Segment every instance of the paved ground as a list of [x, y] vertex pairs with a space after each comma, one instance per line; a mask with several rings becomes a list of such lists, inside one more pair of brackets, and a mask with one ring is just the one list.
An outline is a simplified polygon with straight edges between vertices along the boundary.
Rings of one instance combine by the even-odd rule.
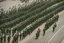
[[[45, 36], [43, 36], [43, 33], [41, 29], [41, 33], [39, 39], [35, 40], [35, 34], [37, 30], [34, 31], [31, 35], [27, 36], [24, 40], [24, 42], [22, 41], [19, 42], [22, 43], [22, 42], [25, 43], [61, 43], [61, 42], [64, 38], [64, 11], [61, 12], [57, 14], [61, 15], [60, 16], [58, 23], [57, 21], [57, 26], [55, 32], [53, 34], [52, 29], [52, 25], [49, 29], [48, 31], [47, 29]], [[43, 29], [43, 26], [44, 24], [40, 26], [37, 28]]]
[[[13, 0], [5, 0], [7, 1], [0, 2], [0, 9], [2, 9], [2, 8], [6, 11], [10, 10], [8, 9], [11, 8], [14, 6], [17, 8], [18, 8], [20, 4], [22, 8], [23, 7], [27, 4], [24, 2], [19, 1], [21, 0], [17, 0], [11, 1]], [[26, 3], [29, 5], [33, 3], [34, 2], [36, 1], [30, 0], [29, 1], [29, 3]]]
[[64, 43], [64, 39], [63, 39], [61, 43]]

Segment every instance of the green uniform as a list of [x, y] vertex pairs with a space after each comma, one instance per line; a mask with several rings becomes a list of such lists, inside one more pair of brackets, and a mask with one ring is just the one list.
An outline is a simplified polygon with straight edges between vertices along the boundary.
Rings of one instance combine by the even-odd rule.
[[8, 36], [8, 43], [10, 42], [11, 36]]
[[55, 31], [56, 25], [56, 23], [53, 28], [53, 33]]
[[1, 43], [3, 42], [3, 37], [1, 35]]
[[40, 34], [40, 30], [39, 28], [36, 34], [36, 38], [37, 40]]
[[53, 27], [53, 33], [55, 31], [55, 27]]
[[4, 43], [6, 42], [6, 35], [2, 38], [4, 38]]
[[17, 33], [16, 38], [16, 43], [18, 43], [18, 37], [19, 35]]
[[22, 33], [21, 35], [20, 33], [20, 41], [21, 39]]
[[0, 36], [0, 43], [1, 43], [1, 34]]
[[15, 43], [16, 41], [16, 39], [14, 35], [12, 43]]
[[43, 31], [43, 37], [45, 34], [45, 28]]

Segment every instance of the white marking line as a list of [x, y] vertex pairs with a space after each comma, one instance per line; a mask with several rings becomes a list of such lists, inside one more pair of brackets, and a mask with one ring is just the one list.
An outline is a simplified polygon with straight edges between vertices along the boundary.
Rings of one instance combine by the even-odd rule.
[[46, 43], [50, 43], [50, 42], [58, 33], [64, 26], [64, 25], [52, 36], [52, 38]]

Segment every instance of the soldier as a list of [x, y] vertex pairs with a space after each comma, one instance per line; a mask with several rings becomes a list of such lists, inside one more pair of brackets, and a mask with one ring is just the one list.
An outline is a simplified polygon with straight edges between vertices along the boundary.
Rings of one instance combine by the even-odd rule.
[[40, 33], [40, 29], [39, 28], [36, 34], [36, 39], [38, 39]]
[[6, 31], [7, 35], [9, 32], [7, 28]]
[[9, 35], [11, 35], [11, 29], [9, 29]]
[[25, 31], [23, 31], [22, 35], [22, 39], [26, 38], [25, 37]]
[[21, 39], [22, 34], [20, 32], [20, 41]]
[[43, 29], [43, 37], [45, 34], [45, 29]]
[[17, 43], [18, 43], [18, 39], [19, 35], [18, 33], [16, 39], [17, 37]]
[[56, 22], [53, 27], [53, 31], [51, 32], [54, 32], [56, 27]]
[[1, 35], [1, 43], [3, 42], [3, 37]]
[[40, 33], [40, 29], [38, 29], [38, 33]]
[[9, 35], [7, 39], [8, 41], [8, 43], [10, 42], [11, 36]]
[[1, 43], [1, 33], [0, 35], [0, 43]]
[[52, 32], [56, 31], [55, 30], [55, 27], [53, 27], [53, 31]]
[[14, 37], [15, 43], [18, 43], [18, 36], [20, 35], [16, 34]]
[[4, 43], [6, 43], [6, 35], [4, 35], [3, 39], [4, 37]]
[[57, 13], [57, 21], [59, 19], [59, 15]]
[[15, 43], [16, 41], [16, 39], [14, 35], [12, 43]]
[[1, 30], [3, 36], [4, 32], [4, 29], [3, 28]]
[[14, 30], [12, 30], [12, 36], [14, 36]]

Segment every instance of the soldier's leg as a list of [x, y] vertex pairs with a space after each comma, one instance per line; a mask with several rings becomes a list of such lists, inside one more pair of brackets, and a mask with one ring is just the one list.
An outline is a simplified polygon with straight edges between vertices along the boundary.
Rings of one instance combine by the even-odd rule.
[[1, 43], [2, 43], [2, 39], [1, 38]]
[[43, 37], [45, 34], [45, 29], [43, 32]]
[[55, 30], [55, 28], [53, 28], [53, 33]]

